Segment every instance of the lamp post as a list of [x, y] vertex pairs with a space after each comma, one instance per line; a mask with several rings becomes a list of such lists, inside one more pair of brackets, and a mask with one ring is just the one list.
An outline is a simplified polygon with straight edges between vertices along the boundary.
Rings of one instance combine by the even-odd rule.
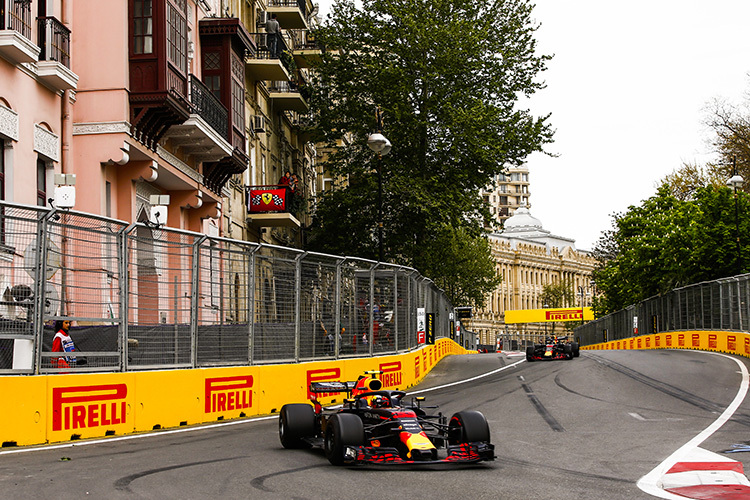
[[382, 115], [379, 109], [375, 112], [378, 125], [378, 131], [368, 136], [367, 143], [369, 148], [377, 154], [378, 190], [378, 261], [383, 262], [383, 218], [382, 195], [382, 156], [387, 155], [390, 151], [392, 146], [390, 142], [382, 133]]
[[740, 259], [741, 251], [739, 225], [739, 215], [737, 189], [743, 186], [745, 181], [742, 176], [737, 173], [736, 164], [736, 158], [733, 158], [733, 176], [727, 181], [727, 185], [733, 188], [734, 192], [735, 210], [736, 249], [736, 256], [735, 258], [736, 274], [740, 274], [742, 272]]

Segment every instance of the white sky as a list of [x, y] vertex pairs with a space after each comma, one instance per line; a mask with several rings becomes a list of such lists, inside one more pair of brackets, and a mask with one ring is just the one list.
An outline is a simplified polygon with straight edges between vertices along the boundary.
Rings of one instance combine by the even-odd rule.
[[[555, 54], [542, 76], [548, 87], [534, 96], [529, 105], [535, 115], [553, 113], [550, 122], [556, 131], [555, 142], [546, 148], [558, 158], [535, 154], [529, 158], [531, 212], [553, 234], [574, 238], [578, 249], [592, 249], [602, 231], [611, 228], [612, 213], [621, 212], [654, 194], [658, 181], [686, 162], [705, 162], [710, 156], [709, 133], [703, 124], [706, 104], [718, 97], [739, 103], [750, 88], [750, 2], [743, 0], [633, 0], [627, 3], [602, 0], [537, 0], [533, 17], [543, 24], [536, 34], [541, 54]], [[321, 18], [325, 18], [332, 0], [320, 0]]]

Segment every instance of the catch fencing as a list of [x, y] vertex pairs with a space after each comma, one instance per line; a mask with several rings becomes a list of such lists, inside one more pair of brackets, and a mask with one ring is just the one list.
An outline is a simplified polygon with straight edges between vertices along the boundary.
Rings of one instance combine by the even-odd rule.
[[[130, 223], [78, 212], [2, 203], [0, 212], [0, 374], [30, 374], [78, 371], [114, 371], [285, 363], [379, 355], [407, 351], [420, 346], [417, 308], [431, 314], [434, 337], [453, 337], [452, 306], [443, 292], [414, 269], [356, 258], [321, 254], [294, 249], [223, 238], [142, 223]], [[76, 367], [66, 369], [52, 366], [60, 354], [51, 352], [55, 320], [72, 320], [71, 335], [78, 349]]]
[[697, 330], [749, 331], [750, 326], [750, 273], [696, 284], [672, 290], [668, 293], [650, 298], [611, 314], [585, 324], [575, 329], [575, 335], [582, 346], [667, 331]]

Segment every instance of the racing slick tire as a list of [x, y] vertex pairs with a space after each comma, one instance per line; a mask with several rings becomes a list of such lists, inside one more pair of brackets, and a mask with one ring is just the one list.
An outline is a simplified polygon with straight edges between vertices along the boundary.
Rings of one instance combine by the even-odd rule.
[[359, 446], [363, 445], [365, 440], [363, 423], [358, 415], [347, 413], [339, 413], [330, 417], [327, 423], [326, 427], [324, 443], [325, 454], [329, 461], [333, 465], [343, 465], [345, 462], [345, 455], [347, 446]]
[[534, 361], [533, 357], [535, 349], [534, 346], [527, 346], [526, 351], [526, 359], [529, 363]]
[[572, 346], [573, 354], [574, 357], [579, 357], [580, 355], [580, 348], [578, 343], [576, 342], [574, 342], [570, 345]]
[[574, 358], [574, 354], [573, 350], [572, 345], [566, 343], [563, 347], [564, 352], [567, 360], [571, 360]]
[[284, 448], [291, 449], [306, 448], [311, 446], [304, 438], [315, 436], [315, 412], [312, 406], [302, 403], [297, 404], [286, 404], [282, 406], [279, 419], [279, 436], [281, 443]]
[[453, 415], [449, 422], [448, 438], [451, 445], [475, 442], [490, 442], [490, 430], [486, 418], [481, 412], [473, 410], [464, 410]]

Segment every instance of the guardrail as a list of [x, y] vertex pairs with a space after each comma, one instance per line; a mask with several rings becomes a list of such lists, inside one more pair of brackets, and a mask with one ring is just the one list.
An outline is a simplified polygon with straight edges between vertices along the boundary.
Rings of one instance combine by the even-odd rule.
[[[433, 314], [435, 337], [453, 337], [452, 307], [444, 293], [414, 269], [350, 257], [327, 255], [224, 238], [138, 223], [134, 224], [84, 213], [0, 202], [0, 374], [62, 373], [70, 370], [51, 366], [54, 321], [64, 319], [72, 320], [71, 336], [88, 363], [73, 369], [78, 372], [126, 371], [152, 369], [253, 365], [368, 356], [409, 351], [421, 345], [417, 333], [417, 308]], [[473, 348], [467, 336], [461, 336], [465, 348]]]
[[745, 331], [750, 328], [750, 273], [691, 285], [675, 289], [668, 293], [650, 298], [624, 309], [585, 324], [575, 329], [575, 337], [582, 346], [663, 332], [696, 330]]

